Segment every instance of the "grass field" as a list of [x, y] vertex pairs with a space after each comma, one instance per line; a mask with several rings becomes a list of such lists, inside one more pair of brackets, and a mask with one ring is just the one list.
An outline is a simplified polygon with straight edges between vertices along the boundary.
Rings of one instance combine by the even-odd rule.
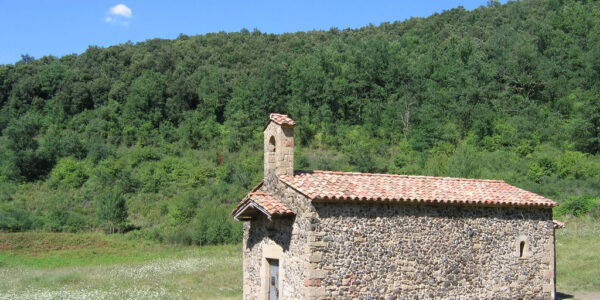
[[118, 235], [110, 236], [95, 234], [4, 233], [0, 235], [0, 299], [197, 299], [239, 299], [241, 295], [241, 254], [239, 245], [195, 247], [181, 247], [161, 245], [130, 240]]
[[595, 299], [600, 299], [600, 224], [598, 220], [594, 221], [585, 221], [567, 222], [566, 228], [560, 229], [556, 231], [556, 246], [557, 290], [563, 291], [574, 292], [576, 296], [578, 291], [594, 291], [598, 297]]
[[[19, 233], [0, 233], [0, 299], [191, 299], [241, 299], [242, 278], [240, 245], [193, 247], [179, 247], [127, 239], [121, 235], [82, 234]], [[596, 222], [567, 222], [567, 228], [557, 231], [557, 283], [559, 291], [581, 297], [600, 295], [600, 225]]]

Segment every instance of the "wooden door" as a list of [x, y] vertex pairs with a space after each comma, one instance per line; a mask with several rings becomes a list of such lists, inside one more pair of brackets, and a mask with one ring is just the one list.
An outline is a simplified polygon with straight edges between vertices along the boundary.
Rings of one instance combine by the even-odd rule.
[[269, 300], [276, 300], [278, 299], [279, 287], [279, 261], [277, 260], [268, 260], [269, 264]]

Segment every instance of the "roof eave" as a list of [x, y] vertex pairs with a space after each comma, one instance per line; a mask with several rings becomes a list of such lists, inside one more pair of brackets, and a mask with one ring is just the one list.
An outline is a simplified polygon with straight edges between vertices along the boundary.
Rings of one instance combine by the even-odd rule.
[[482, 201], [473, 201], [469, 203], [465, 202], [458, 202], [455, 200], [450, 200], [446, 201], [434, 199], [433, 200], [417, 199], [389, 198], [359, 198], [331, 197], [311, 197], [303, 193], [288, 183], [282, 180], [285, 183], [293, 189], [311, 200], [311, 202], [322, 203], [339, 203], [343, 202], [348, 203], [397, 203], [422, 205], [423, 204], [428, 205], [453, 206], [457, 205], [460, 206], [483, 207], [522, 207], [545, 208], [553, 208], [559, 204], [553, 201], [546, 203], [516, 203], [512, 202], [508, 203], [493, 203]]
[[251, 218], [250, 216], [246, 216], [242, 215], [249, 209], [252, 208], [257, 210], [262, 213], [270, 220], [271, 220], [272, 216], [270, 213], [261, 206], [251, 200], [248, 200], [247, 202], [240, 207], [237, 211], [233, 213], [233, 218], [237, 221], [245, 221], [246, 219], [247, 218], [240, 219], [241, 215], [243, 217]]

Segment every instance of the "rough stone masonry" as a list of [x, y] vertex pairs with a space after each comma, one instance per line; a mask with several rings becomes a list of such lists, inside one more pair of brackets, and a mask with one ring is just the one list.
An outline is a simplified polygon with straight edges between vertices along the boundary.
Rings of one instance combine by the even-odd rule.
[[[554, 231], [552, 212], [554, 201], [507, 184], [503, 181], [320, 171], [293, 171], [293, 129], [296, 123], [286, 115], [272, 114], [265, 128], [265, 178], [241, 202], [231, 215], [244, 222], [243, 247], [244, 299], [554, 299], [555, 287]], [[278, 262], [276, 275], [270, 265], [274, 260]]]

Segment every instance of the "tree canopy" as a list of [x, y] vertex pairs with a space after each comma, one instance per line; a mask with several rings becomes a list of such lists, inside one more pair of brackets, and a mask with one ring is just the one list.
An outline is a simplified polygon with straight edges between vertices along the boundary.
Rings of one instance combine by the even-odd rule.
[[[156, 39], [101, 48], [93, 45], [81, 54], [36, 59], [28, 55], [14, 65], [0, 65], [0, 208], [19, 215], [10, 222], [24, 220], [29, 227], [57, 229], [45, 225], [54, 212], [64, 210], [61, 230], [99, 227], [95, 209], [108, 199], [125, 200], [130, 223], [148, 229], [147, 233], [184, 241], [180, 228], [205, 228], [189, 232], [197, 243], [227, 242], [239, 235], [239, 227], [226, 218], [216, 223], [199, 218], [207, 211], [224, 213], [262, 177], [262, 126], [270, 112], [288, 113], [297, 121], [297, 168], [312, 168], [503, 179], [560, 201], [574, 196], [597, 197], [600, 193], [600, 7], [599, 1], [538, 0], [501, 3], [494, 1], [470, 12], [461, 7], [426, 17], [354, 29], [268, 34], [256, 30], [191, 36], [181, 35], [175, 40]], [[226, 237], [212, 238], [217, 224]], [[107, 196], [105, 191], [116, 187], [121, 194]], [[31, 218], [22, 217], [29, 210]]]

